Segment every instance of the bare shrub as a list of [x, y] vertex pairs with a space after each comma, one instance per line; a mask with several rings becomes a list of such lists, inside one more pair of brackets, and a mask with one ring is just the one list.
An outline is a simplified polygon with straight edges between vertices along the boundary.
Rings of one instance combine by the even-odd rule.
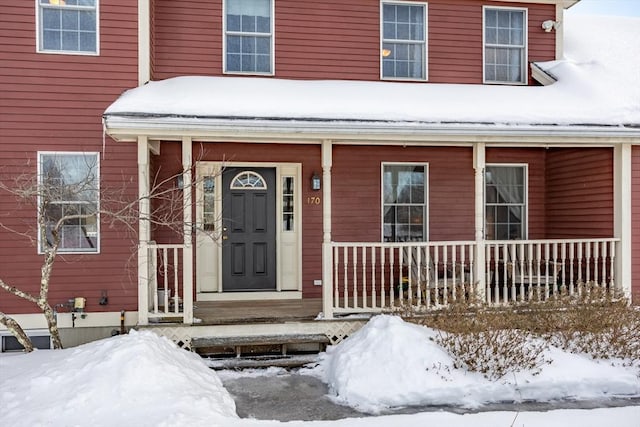
[[538, 372], [544, 364], [551, 361], [544, 358], [544, 351], [550, 344], [571, 352], [587, 354], [596, 359], [622, 359], [622, 364], [640, 367], [640, 309], [628, 305], [628, 301], [604, 287], [593, 284], [580, 284], [572, 294], [560, 293], [546, 300], [496, 307], [470, 300], [460, 300], [439, 311], [414, 313], [407, 309], [402, 315], [409, 321], [437, 329], [439, 333], [435, 341], [452, 355], [456, 367], [482, 373], [487, 378], [496, 380], [511, 372], [526, 370]]
[[406, 320], [431, 327], [439, 331], [434, 341], [446, 349], [453, 358], [455, 367], [481, 373], [490, 380], [498, 380], [509, 373], [527, 370], [537, 374], [543, 365], [551, 361], [544, 358], [544, 352], [548, 345], [546, 341], [537, 339], [527, 328], [515, 327], [523, 323], [520, 319], [522, 315], [510, 308], [491, 308], [468, 301], [460, 301], [436, 313], [419, 316], [408, 316]]

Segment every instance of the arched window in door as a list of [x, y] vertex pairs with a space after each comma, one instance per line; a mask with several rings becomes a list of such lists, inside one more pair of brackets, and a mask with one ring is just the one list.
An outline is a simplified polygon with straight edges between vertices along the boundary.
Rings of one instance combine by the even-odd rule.
[[266, 190], [267, 188], [266, 182], [263, 177], [259, 174], [255, 172], [251, 171], [244, 171], [239, 173], [233, 178], [231, 182], [230, 189], [235, 190]]

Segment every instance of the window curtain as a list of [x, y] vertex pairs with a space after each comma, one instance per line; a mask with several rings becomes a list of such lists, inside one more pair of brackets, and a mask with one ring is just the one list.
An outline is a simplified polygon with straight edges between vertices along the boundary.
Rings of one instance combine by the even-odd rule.
[[522, 215], [523, 211], [521, 208], [524, 201], [524, 172], [522, 167], [487, 167], [487, 179], [490, 184], [494, 184], [500, 200], [504, 203], [513, 204], [518, 204], [518, 206], [511, 206], [509, 209], [510, 213], [522, 223], [523, 221]]

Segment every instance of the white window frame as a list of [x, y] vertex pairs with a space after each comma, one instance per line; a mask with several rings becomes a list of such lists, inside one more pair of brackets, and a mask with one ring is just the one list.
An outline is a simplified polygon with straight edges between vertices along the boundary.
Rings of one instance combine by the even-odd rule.
[[[428, 81], [428, 2], [414, 2], [385, 0], [380, 2], [380, 44], [379, 48], [380, 58], [380, 79], [383, 80], [408, 81], [419, 81], [421, 82]], [[409, 41], [401, 39], [394, 39], [384, 40], [384, 5], [386, 4], [414, 6], [422, 6], [424, 13], [423, 20], [424, 18], [423, 51], [423, 59], [422, 64], [423, 74], [423, 78], [399, 77], [388, 77], [384, 76], [384, 58], [383, 54], [385, 41], [395, 43], [420, 44], [413, 41]]]
[[229, 71], [227, 68], [227, 35], [248, 36], [259, 36], [264, 37], [265, 33], [246, 33], [241, 31], [237, 32], [231, 32], [227, 31], [227, 3], [234, 0], [223, 0], [222, 15], [222, 27], [223, 31], [222, 38], [223, 53], [222, 58], [222, 68], [223, 74], [240, 75], [250, 75], [271, 76], [275, 75], [275, 0], [270, 0], [270, 12], [271, 16], [270, 23], [270, 72], [246, 71]]
[[[494, 235], [494, 239], [487, 239], [489, 232], [487, 225], [486, 210], [487, 212], [486, 181], [486, 173], [488, 167], [501, 167], [522, 168], [524, 175], [524, 193], [523, 197], [524, 203], [523, 211], [524, 219], [521, 224], [522, 230], [522, 234], [521, 238], [525, 240], [528, 239], [529, 201], [529, 168], [527, 163], [487, 163], [485, 166], [485, 175], [483, 175], [483, 180], [484, 184], [483, 189], [483, 219], [485, 240], [496, 240]], [[504, 205], [502, 204], [494, 203], [493, 205]]]
[[[401, 166], [424, 167], [424, 203], [421, 205], [424, 207], [423, 228], [423, 241], [429, 241], [429, 172], [429, 162], [381, 162], [380, 191], [380, 197], [381, 203], [380, 207], [381, 211], [381, 242], [385, 242], [385, 234], [384, 232], [385, 222], [384, 218], [386, 205], [400, 205], [397, 203], [389, 204], [385, 203], [384, 192], [384, 177], [385, 167], [394, 166]], [[405, 204], [408, 205], [419, 205], [417, 204]]]
[[[36, 52], [39, 53], [54, 54], [73, 55], [96, 56], [100, 56], [100, 11], [99, 4], [100, 0], [95, 0], [96, 2], [95, 7], [87, 6], [63, 5], [65, 6], [55, 5], [44, 5], [40, 4], [40, 0], [35, 0], [36, 28]], [[91, 51], [77, 51], [61, 50], [43, 49], [43, 37], [44, 39], [42, 24], [42, 8], [60, 8], [62, 7], [77, 10], [91, 10], [95, 9], [96, 19], [96, 48], [95, 52]]]
[[[483, 59], [482, 63], [483, 83], [488, 84], [524, 85], [528, 85], [528, 9], [521, 7], [491, 6], [483, 6], [482, 15], [482, 35], [483, 39], [482, 56]], [[493, 44], [488, 45], [486, 38], [486, 10], [497, 10], [518, 11], [523, 12], [523, 42], [522, 46]], [[501, 47], [512, 48], [517, 47], [521, 49], [521, 60], [520, 81], [514, 81], [488, 80], [486, 74], [486, 48], [499, 48]]]
[[[96, 179], [98, 186], [98, 194], [96, 202], [97, 213], [96, 216], [96, 247], [89, 250], [84, 250], [80, 248], [75, 248], [68, 250], [61, 247], [58, 249], [58, 253], [63, 254], [99, 254], [101, 247], [100, 206], [100, 152], [51, 151], [39, 151], [37, 154], [37, 182], [39, 187], [43, 175], [42, 171], [43, 163], [43, 156], [59, 156], [74, 155], [95, 156], [96, 162]], [[43, 248], [42, 235], [39, 225], [37, 225], [38, 247], [38, 254], [44, 254]], [[41, 198], [38, 196], [37, 204], [38, 212], [40, 212]]]

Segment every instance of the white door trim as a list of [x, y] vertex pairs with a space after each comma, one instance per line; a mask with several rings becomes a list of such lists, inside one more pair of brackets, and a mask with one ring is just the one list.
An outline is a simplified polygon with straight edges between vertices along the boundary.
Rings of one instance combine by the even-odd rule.
[[[300, 299], [302, 295], [302, 187], [301, 179], [302, 163], [246, 162], [229, 162], [201, 161], [196, 163], [196, 223], [198, 224], [196, 236], [196, 301], [221, 300], [291, 299]], [[224, 167], [276, 168], [276, 263], [277, 267], [276, 290], [272, 292], [222, 292], [222, 252], [219, 240], [221, 237], [219, 231], [222, 227], [222, 217], [215, 216], [214, 230], [210, 233], [203, 232], [205, 197], [203, 176], [214, 176], [214, 213], [222, 212], [222, 171]], [[283, 177], [294, 177], [294, 231], [283, 231]]]

